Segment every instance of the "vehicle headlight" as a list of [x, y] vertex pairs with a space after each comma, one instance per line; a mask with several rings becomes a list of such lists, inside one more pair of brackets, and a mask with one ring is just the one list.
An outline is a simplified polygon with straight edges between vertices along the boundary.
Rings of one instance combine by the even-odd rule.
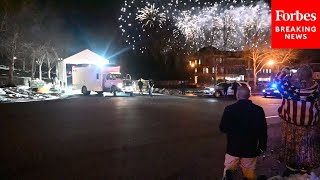
[[210, 91], [214, 91], [216, 89], [212, 88], [209, 88]]
[[124, 87], [123, 86], [123, 83], [119, 83], [116, 85], [120, 88]]
[[265, 90], [262, 91], [263, 93], [267, 91]]

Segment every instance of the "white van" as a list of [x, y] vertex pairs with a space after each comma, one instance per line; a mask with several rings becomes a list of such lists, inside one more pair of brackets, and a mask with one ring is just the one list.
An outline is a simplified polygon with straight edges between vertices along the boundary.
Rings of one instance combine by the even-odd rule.
[[73, 89], [81, 89], [81, 91], [84, 95], [88, 95], [93, 91], [94, 91], [101, 95], [105, 92], [109, 92], [116, 96], [117, 92], [121, 92], [122, 91], [126, 93], [129, 93], [131, 97], [133, 94], [133, 88], [128, 88], [124, 89], [124, 82], [121, 76], [120, 70], [120, 66], [105, 66], [101, 67], [92, 65], [91, 66], [81, 67], [73, 67], [72, 72], [72, 79]]

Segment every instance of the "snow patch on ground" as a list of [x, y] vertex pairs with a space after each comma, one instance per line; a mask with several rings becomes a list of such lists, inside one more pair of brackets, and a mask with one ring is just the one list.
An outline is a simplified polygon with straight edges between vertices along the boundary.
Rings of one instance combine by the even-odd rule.
[[0, 70], [9, 70], [9, 67], [2, 65], [0, 65]]
[[3, 102], [7, 103], [24, 102], [37, 101], [52, 100], [57, 99], [61, 97], [61, 94], [59, 93], [50, 93], [50, 92], [45, 94], [32, 91], [29, 87], [25, 86], [19, 86], [21, 87], [16, 87], [0, 88], [0, 103]]
[[2, 89], [4, 88], [0, 88], [0, 95], [6, 95], [6, 92]]

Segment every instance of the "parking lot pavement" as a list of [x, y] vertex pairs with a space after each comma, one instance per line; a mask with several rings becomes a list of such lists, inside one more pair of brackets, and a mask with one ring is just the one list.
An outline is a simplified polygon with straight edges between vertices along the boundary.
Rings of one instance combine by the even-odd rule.
[[[0, 139], [1, 145], [0, 154], [1, 164], [5, 166], [0, 169], [0, 175], [6, 179], [104, 179], [127, 178], [143, 179], [193, 177], [216, 179], [221, 178], [225, 148], [225, 136], [219, 132], [218, 126], [225, 106], [234, 103], [234, 99], [214, 98], [193, 98], [170, 96], [153, 96], [115, 97], [109, 96], [101, 97], [94, 95], [87, 96], [79, 95], [74, 98], [43, 102], [35, 102], [23, 104], [0, 104], [2, 112], [2, 124], [0, 128]], [[277, 174], [278, 168], [276, 157], [279, 147], [280, 129], [276, 119], [269, 118], [269, 147], [275, 149], [272, 158], [267, 158], [274, 164], [270, 165], [261, 160], [258, 165], [258, 172], [269, 176]], [[254, 102], [264, 107], [267, 116], [275, 116], [279, 99], [252, 97]], [[276, 170], [271, 170], [273, 165]]]

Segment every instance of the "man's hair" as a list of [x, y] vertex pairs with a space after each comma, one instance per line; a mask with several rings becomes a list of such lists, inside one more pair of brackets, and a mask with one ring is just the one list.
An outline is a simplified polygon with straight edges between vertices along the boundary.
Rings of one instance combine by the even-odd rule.
[[250, 95], [250, 91], [249, 88], [244, 86], [240, 86], [237, 91], [237, 98], [240, 99], [249, 99]]
[[312, 79], [313, 75], [313, 71], [311, 67], [307, 65], [305, 65], [301, 66], [298, 70], [297, 75], [300, 80], [308, 80]]

